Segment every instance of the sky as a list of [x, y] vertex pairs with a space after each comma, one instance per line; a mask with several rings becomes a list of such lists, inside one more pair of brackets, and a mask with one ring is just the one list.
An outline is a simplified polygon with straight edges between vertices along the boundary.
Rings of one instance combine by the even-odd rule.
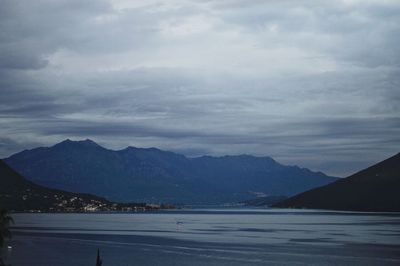
[[259, 156], [270, 156], [282, 163], [304, 167], [338, 176], [346, 176], [395, 154], [400, 150], [400, 1], [379, 0], [305, 1], [214, 0], [182, 1], [73, 0], [45, 1], [0, 0], [0, 159], [17, 152], [40, 146], [50, 146], [65, 139], [91, 139], [110, 149], [121, 149], [128, 146], [155, 147], [180, 153], [188, 156], [249, 154]]

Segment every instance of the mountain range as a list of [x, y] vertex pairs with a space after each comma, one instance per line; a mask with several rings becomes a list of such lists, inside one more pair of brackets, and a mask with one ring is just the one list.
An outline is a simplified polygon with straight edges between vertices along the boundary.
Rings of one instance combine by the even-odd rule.
[[328, 185], [313, 189], [295, 196], [276, 204], [274, 207], [289, 208], [331, 209], [336, 210], [363, 211], [400, 212], [400, 153], [387, 159], [368, 168], [358, 172], [346, 178], [341, 179]]
[[104, 197], [109, 200], [127, 202], [151, 202], [156, 203], [163, 202], [177, 204], [215, 204], [244, 201], [259, 196], [269, 196], [278, 195], [291, 196], [316, 187], [322, 186], [337, 180], [337, 178], [296, 166], [285, 166], [268, 157], [258, 157], [246, 155], [214, 157], [208, 156], [189, 158], [179, 154], [154, 148], [140, 148], [130, 147], [117, 151], [104, 148], [93, 141], [87, 139], [80, 141], [65, 140], [51, 147], [41, 147], [20, 152], [3, 160], [28, 180], [43, 186], [75, 192], [89, 193]]

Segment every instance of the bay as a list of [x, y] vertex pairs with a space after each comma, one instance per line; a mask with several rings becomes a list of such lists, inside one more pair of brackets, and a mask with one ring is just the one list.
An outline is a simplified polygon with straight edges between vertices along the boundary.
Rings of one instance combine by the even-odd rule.
[[5, 251], [6, 261], [14, 266], [37, 265], [45, 266], [60, 265], [95, 265], [97, 250], [99, 248], [104, 266], [115, 265], [293, 265], [400, 265], [400, 215], [391, 213], [365, 213], [310, 210], [213, 208], [215, 209], [192, 209], [139, 213], [67, 213], [63, 214], [21, 213], [12, 214], [16, 223], [12, 229], [14, 235], [11, 243], [12, 249]]

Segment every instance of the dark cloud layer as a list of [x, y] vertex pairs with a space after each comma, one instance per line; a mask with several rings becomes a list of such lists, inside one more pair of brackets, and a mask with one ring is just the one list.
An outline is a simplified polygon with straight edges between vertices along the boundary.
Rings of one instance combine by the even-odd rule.
[[20, 1], [2, 0], [0, 6], [0, 156], [5, 157], [26, 148], [53, 144], [66, 138], [92, 138], [107, 147], [117, 149], [130, 145], [142, 147], [154, 146], [183, 153], [189, 156], [235, 154], [269, 155], [284, 163], [301, 165], [332, 174], [346, 175], [400, 151], [400, 130], [400, 5], [398, 1], [312, 1], [243, 1], [89, 1]]

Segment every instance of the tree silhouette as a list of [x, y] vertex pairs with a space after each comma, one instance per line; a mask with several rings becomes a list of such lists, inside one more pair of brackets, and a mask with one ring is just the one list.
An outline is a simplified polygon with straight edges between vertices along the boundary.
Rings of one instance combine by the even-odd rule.
[[[11, 233], [9, 229], [10, 224], [14, 223], [14, 222], [12, 218], [9, 214], [7, 210], [3, 209], [1, 209], [0, 212], [0, 249], [4, 247], [7, 240], [11, 238]], [[1, 257], [1, 252], [0, 255], [0, 266], [6, 265], [5, 264]]]
[[14, 222], [13, 218], [9, 215], [8, 211], [4, 209], [0, 210], [0, 248], [2, 248], [5, 244], [6, 240], [11, 238], [11, 233], [9, 229], [10, 224], [14, 223]]
[[96, 266], [102, 266], [102, 259], [101, 261], [100, 254], [99, 249], [98, 249], [96, 262]]

